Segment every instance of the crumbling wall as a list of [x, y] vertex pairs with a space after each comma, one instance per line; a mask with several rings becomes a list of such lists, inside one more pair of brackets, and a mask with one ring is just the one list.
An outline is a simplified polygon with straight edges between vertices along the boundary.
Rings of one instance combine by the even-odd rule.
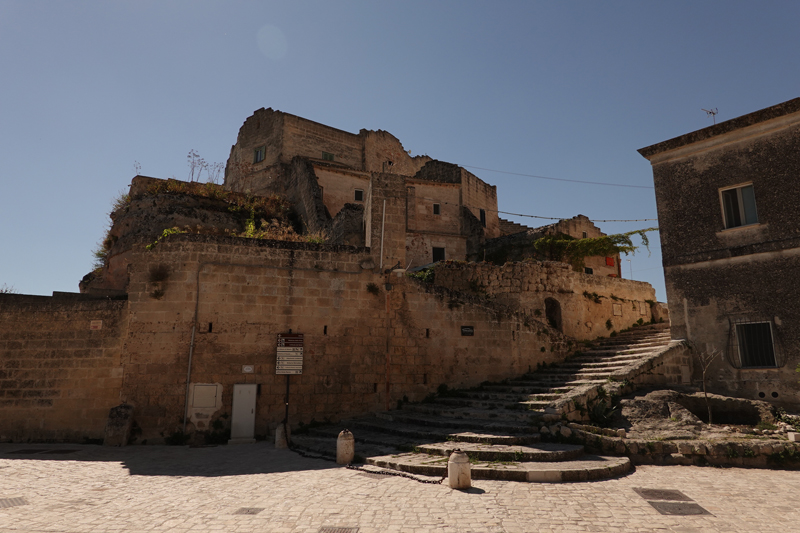
[[363, 143], [363, 169], [370, 172], [379, 172], [394, 173], [408, 176], [412, 176], [418, 172], [424, 164], [432, 159], [427, 156], [410, 156], [396, 137], [389, 132], [381, 130], [373, 131], [362, 129], [359, 134]]
[[364, 234], [364, 208], [363, 204], [359, 204], [347, 203], [337, 214], [332, 221], [328, 242], [332, 244], [342, 244], [359, 247], [363, 247], [365, 243]]
[[293, 205], [295, 210], [300, 216], [305, 224], [307, 232], [314, 233], [327, 233], [330, 229], [330, 223], [331, 217], [323, 203], [322, 192], [320, 188], [312, 164], [306, 159], [297, 157], [292, 160], [289, 178], [289, 185], [287, 189], [291, 192], [288, 198]]
[[483, 210], [484, 227], [484, 231], [487, 238], [499, 237], [501, 234], [498, 213], [497, 195], [495, 186], [487, 184], [479, 178], [463, 168], [461, 170], [462, 196], [462, 204], [468, 208], [477, 219], [481, 220], [481, 210]]
[[472, 292], [549, 321], [566, 335], [581, 340], [592, 339], [631, 327], [639, 321], [648, 322], [652, 319], [651, 303], [655, 305], [655, 290], [648, 283], [576, 273], [565, 263], [525, 261], [496, 266], [488, 263], [447, 262], [435, 265], [435, 284], [455, 290]]
[[102, 439], [109, 409], [119, 403], [119, 393], [122, 382], [121, 356], [128, 317], [128, 301], [88, 299], [85, 295], [56, 293], [54, 297], [0, 294], [0, 442], [45, 441], [65, 441], [82, 442], [86, 439]]
[[[226, 164], [224, 183], [227, 189], [244, 192], [248, 190], [256, 194], [265, 194], [270, 184], [270, 177], [280, 167], [279, 163], [288, 163], [292, 158], [286, 159], [281, 158], [283, 150], [284, 120], [285, 114], [275, 110], [262, 108], [255, 111], [253, 115], [246, 119], [239, 131], [236, 143], [231, 148], [230, 154]], [[263, 146], [265, 150], [264, 159], [259, 162], [255, 162], [255, 150]]]
[[[521, 315], [501, 306], [489, 306], [480, 298], [420, 284], [399, 273], [385, 275], [374, 272], [375, 263], [367, 250], [336, 246], [273, 242], [192, 235], [172, 235], [150, 253], [138, 252], [132, 267], [130, 301], [132, 312], [124, 362], [126, 374], [121, 399], [136, 406], [136, 420], [143, 430], [142, 438], [156, 441], [180, 428], [184, 408], [188, 355], [191, 347], [195, 305], [197, 309], [191, 383], [222, 385], [222, 405], [203, 426], [230, 415], [233, 383], [261, 384], [256, 411], [256, 435], [267, 435], [284, 416], [285, 377], [275, 375], [276, 334], [292, 332], [305, 334], [304, 374], [291, 377], [290, 423], [331, 420], [392, 408], [401, 399], [420, 400], [443, 383], [453, 386], [474, 386], [486, 380], [499, 380], [521, 374], [540, 363], [563, 360], [567, 347], [564, 336], [534, 318]], [[156, 287], [148, 278], [153, 265], [169, 265], [169, 278]], [[461, 327], [472, 328], [473, 336], [463, 336]], [[253, 365], [253, 373], [242, 373], [242, 365]], [[160, 298], [154, 298], [154, 290], [164, 291]], [[190, 419], [189, 431], [198, 429]]]
[[331, 216], [335, 217], [345, 204], [352, 203], [364, 203], [364, 199], [357, 201], [355, 197], [355, 190], [361, 190], [364, 196], [368, 188], [370, 179], [369, 174], [340, 168], [323, 163], [314, 163], [314, 171], [319, 185], [322, 190], [322, 199]]

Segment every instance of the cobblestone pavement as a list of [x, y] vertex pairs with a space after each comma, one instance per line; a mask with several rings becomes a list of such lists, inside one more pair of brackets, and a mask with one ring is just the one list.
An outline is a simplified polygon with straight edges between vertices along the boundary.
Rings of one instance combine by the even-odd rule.
[[[537, 484], [476, 480], [469, 492], [454, 491], [445, 485], [422, 484], [409, 479], [361, 473], [262, 443], [208, 448], [135, 446], [119, 449], [77, 445], [0, 445], [0, 531], [61, 532], [219, 531], [224, 532], [319, 532], [322, 527], [358, 528], [359, 533], [435, 531], [497, 533], [548, 531], [639, 532], [652, 531], [711, 532], [800, 531], [800, 472], [717, 468], [639, 466], [634, 473], [616, 480], [570, 484]], [[711, 514], [695, 516], [662, 516], [632, 488], [671, 489], [680, 491]], [[71, 453], [9, 453], [30, 450], [79, 450]], [[262, 509], [255, 514], [235, 514], [241, 508]]]

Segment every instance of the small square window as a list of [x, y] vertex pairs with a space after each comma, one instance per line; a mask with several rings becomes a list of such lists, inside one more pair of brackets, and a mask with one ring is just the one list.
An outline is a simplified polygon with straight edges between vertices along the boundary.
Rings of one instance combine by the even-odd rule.
[[440, 204], [436, 203], [434, 203], [433, 206], [433, 214], [436, 215], [440, 215]]
[[364, 191], [360, 189], [355, 189], [354, 192], [354, 201], [359, 202], [363, 202], [364, 200]]
[[445, 259], [445, 248], [443, 247], [433, 247], [432, 250], [433, 262], [437, 262], [446, 260]]
[[486, 214], [484, 209], [480, 209], [480, 214], [479, 212], [480, 217], [480, 221], [483, 227], [486, 227]]
[[742, 368], [773, 367], [777, 366], [773, 342], [772, 327], [771, 322], [760, 322], [756, 323], [741, 323], [735, 325], [735, 330], [739, 352], [740, 361]]
[[322, 154], [322, 159], [328, 161], [334, 161], [334, 154], [323, 151]]
[[587, 274], [593, 274], [593, 268], [587, 267], [584, 268], [584, 273]]
[[759, 223], [758, 219], [753, 186], [752, 184], [720, 190], [721, 199], [724, 222], [726, 229]]
[[261, 147], [255, 149], [254, 152], [254, 157], [253, 164], [258, 163], [264, 160], [265, 156], [265, 146], [261, 146]]
[[585, 231], [583, 231], [582, 234], [582, 238], [587, 238], [588, 236], [587, 232]]

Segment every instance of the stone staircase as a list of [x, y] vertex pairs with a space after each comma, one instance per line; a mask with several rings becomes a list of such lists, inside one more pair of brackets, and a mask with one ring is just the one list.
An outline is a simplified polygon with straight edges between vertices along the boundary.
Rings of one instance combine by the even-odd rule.
[[[502, 383], [486, 383], [474, 389], [450, 391], [442, 387], [439, 394], [420, 403], [406, 404], [397, 410], [308, 429], [292, 437], [293, 448], [329, 457], [335, 456], [336, 439], [341, 429], [348, 428], [354, 433], [357, 456], [369, 465], [426, 476], [445, 476], [448, 456], [455, 448], [467, 452], [472, 464], [472, 479], [498, 479], [534, 482], [586, 481], [621, 476], [631, 469], [628, 457], [610, 457], [585, 454], [583, 445], [558, 442], [541, 442], [543, 436], [552, 440], [569, 440], [551, 437], [559, 417], [551, 407], [577, 388], [606, 383], [614, 372], [625, 369], [669, 344], [669, 330], [666, 323], [639, 327], [603, 341], [557, 364]], [[568, 437], [569, 429], [560, 435]]]

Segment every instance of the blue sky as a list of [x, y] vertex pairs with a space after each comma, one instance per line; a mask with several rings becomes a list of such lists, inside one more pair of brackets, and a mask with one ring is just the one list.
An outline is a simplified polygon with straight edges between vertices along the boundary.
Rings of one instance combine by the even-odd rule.
[[[635, 150], [712, 124], [701, 108], [719, 108], [719, 122], [800, 96], [800, 2], [601, 2], [349, 1], [345, 2], [161, 1], [44, 2], [0, 0], [0, 282], [28, 295], [77, 290], [80, 278], [91, 270], [93, 248], [102, 237], [112, 199], [130, 183], [137, 160], [146, 176], [187, 179], [186, 154], [193, 148], [209, 161], [225, 162], [242, 122], [259, 107], [271, 107], [352, 132], [365, 128], [391, 131], [412, 152], [467, 166], [568, 179], [652, 186], [650, 166]], [[569, 217], [580, 213], [595, 219], [641, 219], [657, 217], [653, 190], [550, 181], [472, 169], [475, 174], [498, 187], [500, 210], [546, 217]], [[624, 276], [653, 283], [661, 301], [666, 299], [657, 234], [653, 234], [650, 254], [644, 249], [623, 261]], [[607, 234], [647, 227], [655, 222], [598, 223]], [[533, 227], [549, 221], [507, 217]]]

